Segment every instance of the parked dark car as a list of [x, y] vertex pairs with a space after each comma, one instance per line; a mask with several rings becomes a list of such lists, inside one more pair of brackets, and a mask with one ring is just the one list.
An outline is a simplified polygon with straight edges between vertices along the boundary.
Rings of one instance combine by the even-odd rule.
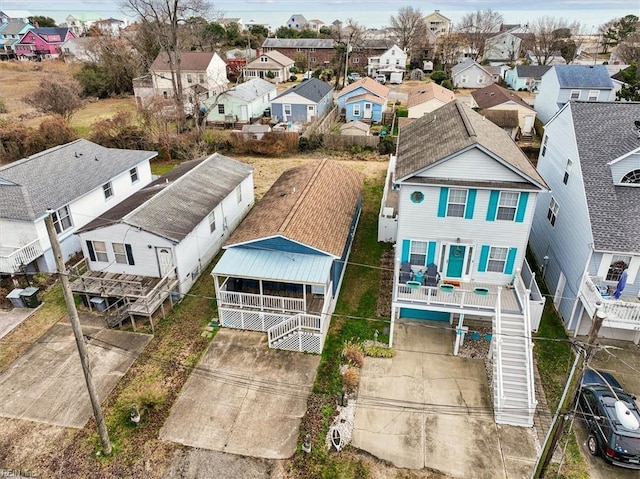
[[[613, 465], [627, 468], [640, 470], [640, 426], [640, 411], [635, 401], [635, 397], [625, 392], [619, 382], [610, 374], [600, 371], [587, 370], [583, 376], [578, 396], [577, 405], [580, 417], [584, 420], [588, 433], [587, 444], [589, 452], [594, 456], [600, 456]], [[618, 408], [617, 412], [616, 405], [619, 401]]]

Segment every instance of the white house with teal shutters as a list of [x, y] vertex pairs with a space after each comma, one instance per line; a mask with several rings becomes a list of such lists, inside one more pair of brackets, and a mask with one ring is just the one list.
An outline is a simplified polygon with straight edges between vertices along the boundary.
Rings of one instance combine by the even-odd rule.
[[[494, 361], [494, 389], [496, 422], [531, 426], [536, 405], [534, 394], [531, 331], [537, 329], [543, 302], [524, 257], [538, 193], [548, 190], [545, 182], [506, 132], [461, 103], [451, 102], [403, 127], [399, 135], [397, 157], [391, 158], [381, 210], [379, 238], [396, 242], [395, 266], [391, 321], [392, 330], [397, 321], [405, 319], [443, 321], [456, 325], [458, 332], [454, 354], [466, 330], [465, 319], [486, 321], [492, 325], [493, 332], [491, 353]], [[389, 221], [395, 221], [395, 237], [384, 239], [385, 233], [394, 233]]]

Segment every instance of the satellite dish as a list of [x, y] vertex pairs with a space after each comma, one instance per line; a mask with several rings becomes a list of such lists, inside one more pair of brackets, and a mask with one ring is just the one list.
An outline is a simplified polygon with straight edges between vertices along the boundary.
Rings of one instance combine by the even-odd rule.
[[626, 405], [623, 401], [619, 400], [615, 402], [615, 410], [617, 418], [623, 427], [629, 430], [636, 430], [640, 427], [640, 423], [631, 411]]

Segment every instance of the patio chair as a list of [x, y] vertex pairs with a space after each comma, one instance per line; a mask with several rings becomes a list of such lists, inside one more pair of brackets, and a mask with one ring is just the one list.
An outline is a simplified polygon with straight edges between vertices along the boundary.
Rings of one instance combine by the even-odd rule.
[[411, 264], [408, 262], [404, 262], [401, 264], [400, 271], [400, 277], [399, 279], [401, 283], [406, 283], [411, 280], [412, 280], [413, 274], [412, 276]]
[[437, 269], [437, 265], [431, 262], [427, 267], [424, 278], [424, 282], [425, 286], [437, 286], [440, 279], [440, 275]]

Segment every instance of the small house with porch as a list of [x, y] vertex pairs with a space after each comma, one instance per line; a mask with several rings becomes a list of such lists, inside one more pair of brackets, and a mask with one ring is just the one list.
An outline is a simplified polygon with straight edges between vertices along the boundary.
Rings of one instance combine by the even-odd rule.
[[317, 78], [312, 77], [286, 90], [271, 101], [271, 116], [281, 122], [291, 122], [301, 124], [307, 124], [312, 122], [316, 119], [321, 118], [333, 107], [333, 89], [332, 85]]
[[88, 297], [103, 297], [114, 307], [111, 316], [121, 321], [123, 317], [146, 316], [151, 317], [167, 298], [179, 298], [187, 292], [252, 206], [254, 202], [253, 177], [252, 167], [216, 153], [206, 158], [184, 162], [146, 187], [84, 226], [79, 233], [84, 259], [73, 268], [77, 277], [72, 283], [72, 292]]
[[386, 109], [390, 88], [377, 82], [372, 78], [366, 77], [347, 86], [338, 93], [337, 100], [338, 108], [345, 113], [345, 121], [360, 120], [368, 123], [375, 122], [380, 122]]
[[321, 354], [331, 318], [335, 306], [361, 210], [363, 175], [340, 163], [326, 160], [310, 161], [286, 171], [280, 176], [224, 245], [225, 252], [212, 271], [215, 286], [220, 324], [225, 327], [267, 332], [269, 347]]
[[600, 313], [605, 315], [599, 336], [640, 343], [640, 183], [640, 102], [592, 102], [570, 101], [546, 124], [537, 169], [552, 189], [541, 196], [534, 216], [530, 245], [537, 260], [544, 268], [544, 278], [567, 330], [575, 335], [587, 335], [599, 306]]
[[271, 100], [277, 95], [276, 88], [274, 84], [260, 78], [254, 78], [246, 82], [236, 85], [229, 89], [204, 101], [204, 105], [207, 111], [207, 121], [214, 123], [249, 123], [252, 119], [263, 116], [266, 109], [269, 108]]
[[[547, 189], [545, 182], [507, 133], [457, 100], [414, 120], [399, 130], [397, 156], [391, 158], [381, 208], [380, 224], [379, 239], [395, 241], [395, 267], [392, 300], [391, 328], [404, 319], [438, 321], [452, 324], [457, 330], [455, 353], [466, 331], [465, 320], [485, 321], [499, 341], [492, 341], [494, 407], [496, 422], [531, 427], [536, 406], [530, 333], [537, 328], [541, 313], [540, 304], [532, 304], [531, 297], [541, 300], [539, 293], [530, 291], [534, 284], [525, 256], [537, 195]], [[395, 222], [395, 234], [386, 227]]]
[[274, 50], [264, 52], [256, 58], [245, 65], [243, 69], [244, 79], [249, 80], [253, 78], [261, 78], [276, 84], [289, 81], [291, 74], [291, 69], [294, 65], [295, 61], [278, 51]]

